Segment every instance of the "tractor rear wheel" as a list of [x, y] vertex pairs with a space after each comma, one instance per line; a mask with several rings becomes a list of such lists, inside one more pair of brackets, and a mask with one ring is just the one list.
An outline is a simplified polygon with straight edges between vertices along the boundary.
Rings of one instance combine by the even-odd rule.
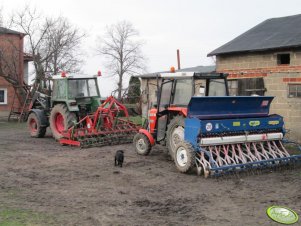
[[49, 121], [50, 127], [54, 138], [57, 140], [61, 139], [63, 137], [62, 132], [65, 131], [71, 127], [74, 123], [74, 120], [76, 123], [76, 115], [68, 110], [67, 106], [64, 104], [56, 104], [52, 109], [50, 114]]
[[138, 133], [134, 136], [133, 141], [134, 147], [136, 152], [140, 155], [148, 155], [150, 153], [151, 149], [151, 145], [149, 140], [146, 135], [145, 135], [141, 133]]
[[46, 132], [46, 127], [42, 127], [41, 124], [41, 119], [34, 113], [30, 113], [27, 120], [27, 124], [30, 132], [31, 137], [40, 138], [44, 137]]
[[175, 149], [175, 153], [174, 158], [175, 164], [177, 168], [180, 172], [185, 173], [193, 169], [195, 165], [195, 152], [191, 144], [187, 142], [183, 141], [182, 141], [178, 143]]
[[167, 135], [166, 142], [167, 140], [167, 145], [169, 152], [169, 153], [173, 160], [174, 158], [175, 152], [175, 148], [178, 143], [184, 140], [184, 117], [182, 116], [175, 116], [170, 122], [167, 128]]

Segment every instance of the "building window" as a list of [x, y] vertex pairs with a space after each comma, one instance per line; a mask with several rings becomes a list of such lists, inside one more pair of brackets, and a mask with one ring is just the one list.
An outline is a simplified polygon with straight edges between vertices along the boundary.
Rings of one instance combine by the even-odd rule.
[[286, 54], [277, 54], [277, 64], [280, 65], [286, 65], [290, 64], [290, 54], [288, 53], [284, 53]]
[[301, 84], [288, 84], [288, 97], [291, 98], [301, 98]]
[[7, 89], [5, 88], [0, 88], [0, 105], [8, 104], [7, 103]]

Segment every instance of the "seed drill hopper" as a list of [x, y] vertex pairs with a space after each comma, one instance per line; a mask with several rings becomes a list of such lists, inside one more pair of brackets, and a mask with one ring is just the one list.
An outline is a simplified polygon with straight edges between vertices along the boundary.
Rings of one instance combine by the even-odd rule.
[[188, 116], [185, 121], [185, 139], [176, 148], [176, 163], [183, 167], [183, 171], [187, 170], [188, 156], [194, 156], [196, 165], [199, 174], [202, 173], [206, 176], [215, 174], [219, 174], [236, 170], [246, 170], [254, 168], [263, 168], [291, 163], [301, 159], [301, 149], [299, 154], [295, 155], [291, 155], [285, 148], [283, 144], [283, 139], [285, 134], [283, 118], [277, 114], [269, 115], [269, 108], [273, 97], [265, 96], [237, 97], [192, 97], [188, 107]]

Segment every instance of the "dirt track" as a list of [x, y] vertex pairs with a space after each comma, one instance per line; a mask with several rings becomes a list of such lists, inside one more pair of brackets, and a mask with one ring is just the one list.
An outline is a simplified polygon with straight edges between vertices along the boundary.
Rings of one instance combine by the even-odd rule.
[[[266, 215], [266, 208], [272, 205], [284, 205], [293, 209], [301, 215], [301, 169], [271, 172], [258, 175], [241, 176], [240, 178], [230, 177], [219, 179], [204, 179], [193, 174], [185, 175], [177, 172], [173, 163], [162, 148], [155, 148], [148, 157], [136, 156], [131, 145], [84, 149], [80, 149], [61, 146], [52, 139], [49, 130], [45, 139], [34, 139], [29, 137], [24, 125], [19, 126], [14, 124], [0, 123], [0, 208], [20, 208], [44, 214], [50, 217], [52, 221], [41, 220], [41, 224], [70, 225], [280, 225], [271, 221]], [[123, 168], [116, 168], [113, 164], [114, 152], [119, 149], [125, 150], [125, 163]]]

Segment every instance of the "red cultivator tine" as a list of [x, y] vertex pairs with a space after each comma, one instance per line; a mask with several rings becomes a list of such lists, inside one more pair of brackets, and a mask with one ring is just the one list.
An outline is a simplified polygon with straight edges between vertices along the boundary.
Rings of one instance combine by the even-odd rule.
[[[133, 136], [137, 133], [140, 127], [130, 121], [128, 117], [129, 115], [126, 107], [119, 102], [112, 96], [111, 96], [104, 101], [104, 102], [96, 111], [93, 115], [88, 115], [84, 117], [77, 123], [66, 131], [64, 134], [63, 132], [64, 138], [59, 141], [63, 144], [84, 147], [109, 145], [116, 144], [128, 143], [132, 141]], [[120, 114], [121, 115], [127, 119], [119, 119]]]

